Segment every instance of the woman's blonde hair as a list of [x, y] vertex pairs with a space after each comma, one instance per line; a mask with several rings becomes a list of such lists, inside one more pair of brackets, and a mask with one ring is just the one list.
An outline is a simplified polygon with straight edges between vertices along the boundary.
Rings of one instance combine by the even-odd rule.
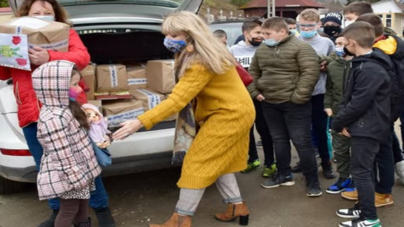
[[191, 48], [185, 48], [192, 51], [184, 50], [176, 55], [176, 67], [177, 75], [181, 76], [190, 65], [194, 63], [199, 63], [205, 66], [210, 72], [217, 74], [223, 74], [231, 68], [229, 67], [234, 67], [236, 63], [235, 59], [225, 45], [217, 39], [204, 21], [200, 17], [190, 12], [182, 11], [173, 14], [166, 18], [162, 26], [162, 32], [167, 35], [185, 35], [188, 46], [194, 46]]

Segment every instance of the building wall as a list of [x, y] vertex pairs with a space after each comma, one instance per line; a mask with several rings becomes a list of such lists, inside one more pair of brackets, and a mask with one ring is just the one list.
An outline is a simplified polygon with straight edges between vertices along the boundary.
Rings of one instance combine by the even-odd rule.
[[386, 2], [373, 3], [372, 6], [372, 10], [373, 8], [374, 13], [378, 14], [383, 13], [402, 13], [402, 11], [395, 3], [390, 1], [386, 1]]
[[392, 29], [396, 32], [398, 36], [402, 36], [402, 34], [404, 23], [404, 13], [378, 13], [378, 14], [381, 18], [385, 27], [388, 27]]

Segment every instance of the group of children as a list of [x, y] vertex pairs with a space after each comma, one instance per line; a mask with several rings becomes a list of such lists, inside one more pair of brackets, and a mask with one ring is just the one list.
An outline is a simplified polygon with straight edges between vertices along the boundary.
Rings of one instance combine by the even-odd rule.
[[[361, 226], [380, 227], [381, 223], [376, 212], [376, 208], [393, 204], [392, 193], [395, 171], [404, 185], [404, 164], [402, 151], [397, 144], [397, 138], [394, 132], [394, 122], [402, 115], [404, 93], [404, 43], [390, 28], [385, 28], [379, 16], [374, 14], [370, 4], [363, 2], [356, 2], [347, 6], [343, 11], [348, 25], [342, 30], [335, 28], [342, 23], [333, 17], [333, 36], [328, 35], [321, 36], [319, 13], [313, 9], [304, 10], [298, 17], [298, 32], [295, 20], [288, 18], [271, 18], [262, 23], [258, 20], [245, 22], [242, 28], [244, 39], [228, 49], [234, 56], [248, 70], [255, 80], [248, 88], [255, 103], [257, 115], [255, 125], [262, 140], [265, 157], [264, 170], [262, 176], [271, 178], [260, 184], [265, 188], [294, 185], [293, 177], [290, 172], [290, 151], [289, 138], [293, 142], [301, 160], [300, 164], [307, 181], [307, 196], [321, 196], [321, 189], [313, 190], [312, 186], [319, 183], [309, 174], [313, 167], [312, 159], [316, 156], [312, 149], [307, 148], [307, 141], [297, 138], [295, 131], [302, 127], [300, 137], [311, 137], [310, 129], [314, 131], [321, 160], [324, 176], [330, 179], [335, 177], [331, 165], [327, 147], [327, 117], [332, 118], [332, 147], [334, 151], [339, 179], [326, 190], [330, 194], [340, 194], [346, 199], [358, 201], [353, 208], [337, 210], [337, 215], [344, 218], [352, 218], [353, 220], [340, 223], [340, 227]], [[253, 128], [251, 131], [248, 167], [244, 172], [248, 172], [260, 165], [254, 142]], [[308, 105], [312, 112], [307, 114], [300, 106]], [[303, 42], [308, 43], [315, 51], [308, 51]], [[322, 72], [310, 68], [314, 62]], [[215, 34], [225, 37], [224, 31], [218, 30]], [[298, 117], [307, 120], [296, 123]], [[297, 110], [302, 111], [294, 116], [292, 112]], [[317, 59], [313, 61], [313, 55], [317, 55]], [[311, 122], [306, 119], [311, 115]], [[295, 51], [290, 49], [293, 44]], [[296, 68], [299, 75], [295, 76]]]

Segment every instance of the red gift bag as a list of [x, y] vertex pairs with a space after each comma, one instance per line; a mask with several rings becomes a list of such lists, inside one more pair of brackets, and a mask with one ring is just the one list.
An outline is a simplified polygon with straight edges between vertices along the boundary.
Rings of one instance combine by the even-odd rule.
[[245, 86], [247, 86], [253, 82], [253, 78], [241, 64], [237, 62], [237, 64], [236, 69], [239, 75]]

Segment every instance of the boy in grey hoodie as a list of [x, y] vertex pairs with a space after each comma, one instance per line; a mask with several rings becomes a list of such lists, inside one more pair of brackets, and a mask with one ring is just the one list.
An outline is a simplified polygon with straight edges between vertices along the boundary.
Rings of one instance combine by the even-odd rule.
[[[254, 21], [248, 21], [243, 23], [242, 30], [245, 40], [239, 42], [231, 47], [230, 51], [241, 65], [248, 70], [252, 59], [258, 47], [262, 43], [263, 39], [261, 28], [262, 22], [256, 20]], [[262, 174], [263, 177], [272, 177], [276, 171], [274, 156], [273, 144], [269, 129], [262, 114], [261, 103], [254, 99], [254, 103], [256, 110], [256, 117], [255, 124], [258, 132], [261, 138], [265, 157], [264, 168]], [[255, 143], [254, 130], [254, 125], [251, 129], [250, 134], [249, 157], [247, 169], [243, 170], [242, 173], [247, 173], [257, 168], [261, 165], [258, 155]]]
[[[326, 81], [326, 72], [320, 72], [320, 76], [311, 97], [312, 119], [312, 129], [318, 142], [318, 151], [321, 158], [321, 164], [323, 171], [324, 178], [331, 179], [336, 177], [331, 164], [330, 159], [327, 130], [328, 117], [324, 111], [324, 96], [326, 91], [325, 87]], [[320, 19], [320, 15], [318, 11], [314, 9], [305, 9], [299, 16], [299, 22], [301, 38], [313, 47], [318, 55], [323, 55], [328, 56], [335, 48], [333, 42], [329, 39], [321, 36], [316, 33], [319, 26]], [[299, 165], [291, 170], [298, 173]]]

